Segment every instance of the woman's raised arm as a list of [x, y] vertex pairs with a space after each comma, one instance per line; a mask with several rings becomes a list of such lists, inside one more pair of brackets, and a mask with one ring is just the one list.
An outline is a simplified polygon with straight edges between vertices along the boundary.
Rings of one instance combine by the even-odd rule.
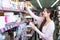
[[41, 20], [45, 19], [43, 17], [39, 17], [34, 14], [30, 9], [28, 6], [27, 8], [26, 8], [29, 13], [34, 19], [39, 20], [39, 19]]

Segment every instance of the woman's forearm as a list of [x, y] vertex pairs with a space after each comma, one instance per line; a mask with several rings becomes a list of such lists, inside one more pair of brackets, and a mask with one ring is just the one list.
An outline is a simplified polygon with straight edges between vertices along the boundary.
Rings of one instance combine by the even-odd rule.
[[34, 14], [30, 9], [31, 8], [26, 7], [28, 8], [26, 8], [29, 13], [33, 18], [37, 20], [38, 19], [40, 18]]
[[43, 37], [44, 37], [44, 33], [43, 33], [35, 26], [33, 29], [40, 35]]
[[32, 29], [38, 33], [42, 38], [47, 39], [48, 37], [43, 33], [35, 26], [32, 26]]

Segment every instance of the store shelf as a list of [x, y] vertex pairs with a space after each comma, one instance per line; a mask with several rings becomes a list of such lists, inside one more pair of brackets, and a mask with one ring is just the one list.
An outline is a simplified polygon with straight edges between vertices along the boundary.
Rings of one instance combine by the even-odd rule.
[[1, 10], [2, 10], [1, 6], [0, 9]]
[[3, 8], [5, 9], [1, 8], [0, 7], [0, 11], [4, 11], [8, 12], [6, 11], [11, 12], [21, 12], [25, 10], [16, 9], [12, 9], [6, 8], [8, 9]]
[[9, 12], [22, 12], [19, 10], [3, 10], [1, 9], [0, 11]]
[[13, 10], [9, 9], [5, 10], [6, 9], [2, 10], [4, 9], [0, 9], [0, 11], [7, 12], [24, 12], [24, 10]]
[[10, 23], [7, 25], [8, 24], [4, 25], [7, 27], [0, 29], [0, 33], [2, 33], [15, 27], [18, 27], [20, 23]]
[[4, 8], [1, 10], [6, 11], [12, 11], [15, 12], [13, 11], [20, 12], [20, 10], [16, 9], [8, 8]]

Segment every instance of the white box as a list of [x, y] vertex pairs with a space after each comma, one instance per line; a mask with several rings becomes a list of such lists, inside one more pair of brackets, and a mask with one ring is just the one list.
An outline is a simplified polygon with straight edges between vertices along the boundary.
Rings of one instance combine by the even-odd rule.
[[4, 12], [4, 15], [7, 16], [13, 16], [14, 14], [14, 12]]
[[60, 6], [58, 6], [58, 10], [60, 10]]
[[0, 29], [4, 28], [5, 26], [5, 17], [4, 16], [0, 16]]
[[8, 9], [12, 8], [11, 0], [2, 0], [2, 7], [6, 8], [10, 8]]
[[57, 19], [60, 21], [60, 18]]
[[19, 2], [21, 12], [22, 11], [24, 10], [24, 2]]
[[60, 15], [60, 11], [58, 11], [59, 16]]
[[6, 18], [7, 22], [8, 23], [13, 22], [17, 22], [15, 21], [19, 18], [18, 17], [17, 15], [12, 15], [14, 16], [7, 16], [7, 20]]

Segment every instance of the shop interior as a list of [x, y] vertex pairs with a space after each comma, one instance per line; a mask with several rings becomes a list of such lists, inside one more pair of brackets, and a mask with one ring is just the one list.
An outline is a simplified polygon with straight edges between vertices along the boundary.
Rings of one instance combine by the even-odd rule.
[[[53, 10], [52, 13], [53, 17], [51, 18], [54, 20], [55, 24], [55, 29], [53, 37], [54, 37], [54, 40], [60, 40], [60, 0], [0, 0], [0, 40], [39, 40], [38, 34], [29, 27], [29, 23], [26, 22], [33, 22], [36, 23], [36, 20], [33, 19], [26, 10], [25, 7], [25, 6], [29, 7], [28, 6], [31, 8], [32, 12], [36, 13], [34, 14], [38, 16], [39, 16], [39, 13], [42, 12], [42, 8], [47, 7], [51, 8]], [[26, 26], [25, 22], [26, 23], [28, 24]], [[27, 28], [24, 27], [27, 26]], [[37, 25], [36, 24], [36, 26], [37, 26]], [[27, 33], [27, 34], [26, 35], [26, 33]]]

